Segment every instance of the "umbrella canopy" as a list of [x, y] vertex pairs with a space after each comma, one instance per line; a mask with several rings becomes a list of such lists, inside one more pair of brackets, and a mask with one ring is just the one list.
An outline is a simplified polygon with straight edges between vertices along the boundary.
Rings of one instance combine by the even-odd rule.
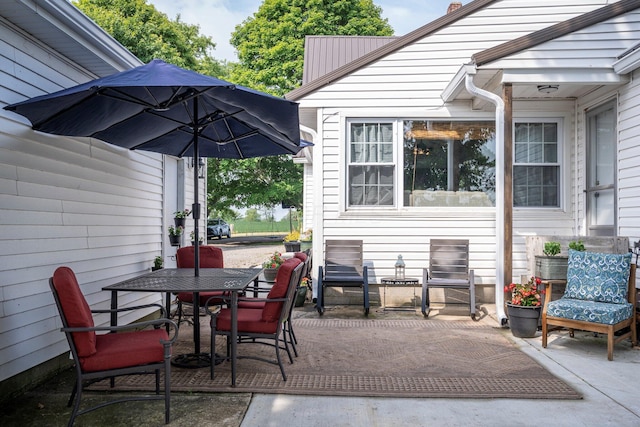
[[[181, 157], [193, 157], [196, 165], [200, 156], [205, 157], [237, 159], [284, 154], [296, 154], [301, 148], [297, 103], [184, 69], [160, 60], [155, 60], [145, 65], [56, 92], [7, 106], [6, 110], [13, 111], [28, 118], [34, 130], [58, 135], [92, 137], [126, 148], [156, 152]], [[200, 217], [197, 168], [193, 168], [195, 201], [193, 208], [195, 242], [199, 237], [198, 221]], [[195, 275], [198, 275], [199, 255], [196, 249]]]

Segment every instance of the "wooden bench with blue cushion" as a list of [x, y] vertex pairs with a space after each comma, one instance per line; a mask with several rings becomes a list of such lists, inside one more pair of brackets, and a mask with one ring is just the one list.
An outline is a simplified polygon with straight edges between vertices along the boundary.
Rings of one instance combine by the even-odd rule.
[[551, 284], [547, 284], [546, 296], [542, 314], [542, 347], [547, 348], [547, 337], [550, 326], [569, 328], [571, 338], [575, 329], [607, 334], [608, 360], [613, 360], [613, 352], [614, 344], [630, 337], [634, 347], [637, 343], [636, 325], [634, 312], [636, 303], [635, 274], [636, 266], [631, 263], [631, 254], [609, 254], [577, 251], [569, 250], [567, 281], [564, 295], [558, 300], [550, 301], [552, 293]]

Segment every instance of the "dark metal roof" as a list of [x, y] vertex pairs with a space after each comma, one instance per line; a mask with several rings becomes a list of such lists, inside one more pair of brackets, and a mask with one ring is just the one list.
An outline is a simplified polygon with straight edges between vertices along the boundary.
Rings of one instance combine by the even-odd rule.
[[479, 10], [496, 1], [497, 0], [475, 0], [458, 9], [435, 20], [368, 53], [328, 73], [297, 88], [285, 95], [286, 99], [297, 100], [360, 69], [421, 39]]
[[480, 66], [532, 47], [590, 26], [625, 13], [631, 11], [640, 7], [640, 0], [621, 0], [616, 2], [557, 24], [485, 50], [472, 55], [471, 59], [478, 66]]
[[303, 85], [315, 80], [344, 65], [364, 55], [397, 39], [399, 37], [365, 36], [306, 36], [305, 41], [304, 58]]

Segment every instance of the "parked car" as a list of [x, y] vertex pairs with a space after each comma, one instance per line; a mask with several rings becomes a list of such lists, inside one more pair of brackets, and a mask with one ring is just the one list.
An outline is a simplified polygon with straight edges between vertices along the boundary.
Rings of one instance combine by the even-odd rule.
[[208, 220], [207, 225], [207, 238], [208, 240], [212, 239], [216, 237], [220, 239], [224, 236], [230, 239], [231, 233], [230, 226], [223, 220], [219, 218], [213, 219]]

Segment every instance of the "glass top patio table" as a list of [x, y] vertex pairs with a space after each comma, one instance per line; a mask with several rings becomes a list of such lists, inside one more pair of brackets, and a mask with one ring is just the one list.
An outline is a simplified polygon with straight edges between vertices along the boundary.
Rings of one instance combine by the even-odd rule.
[[[262, 272], [262, 268], [200, 268], [198, 277], [195, 276], [192, 268], [165, 268], [104, 287], [103, 291], [111, 291], [111, 309], [117, 308], [117, 291], [146, 292], [167, 292], [167, 311], [170, 307], [169, 294], [183, 292], [193, 292], [194, 313], [193, 330], [195, 356], [201, 355], [200, 348], [199, 297], [199, 292], [226, 291], [231, 293], [232, 336], [231, 340], [232, 346], [232, 382], [235, 386], [235, 361], [237, 329], [237, 303], [238, 293], [244, 291], [248, 285], [255, 281]], [[111, 314], [111, 325], [117, 325], [116, 313]], [[208, 366], [204, 364], [196, 367]]]

